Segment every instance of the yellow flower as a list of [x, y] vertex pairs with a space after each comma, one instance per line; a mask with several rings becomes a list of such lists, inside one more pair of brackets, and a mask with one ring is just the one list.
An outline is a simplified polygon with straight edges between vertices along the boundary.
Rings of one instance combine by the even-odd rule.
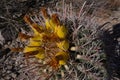
[[55, 33], [56, 33], [58, 37], [63, 39], [66, 38], [67, 32], [68, 32], [66, 28], [64, 27], [66, 26], [59, 26], [55, 27]]
[[67, 51], [69, 47], [69, 42], [66, 40], [64, 40], [58, 43], [55, 44], [57, 44], [57, 48], [58, 47], [62, 50]]
[[61, 51], [59, 52], [55, 55], [56, 60], [58, 61], [60, 66], [63, 65], [65, 65], [67, 61], [69, 58], [69, 54], [67, 52]]
[[66, 64], [69, 58], [69, 54], [68, 52], [69, 46], [69, 42], [66, 37], [68, 32], [65, 26], [61, 24], [57, 14], [54, 14], [50, 15], [47, 13], [47, 9], [43, 8], [42, 9], [43, 18], [45, 19], [45, 23], [43, 24], [46, 26], [40, 26], [39, 24], [35, 23], [36, 22], [30, 19], [32, 18], [28, 15], [25, 15], [24, 18], [25, 22], [30, 26], [33, 31], [33, 35], [31, 36], [23, 34], [20, 34], [21, 40], [22, 38], [25, 39], [29, 39], [29, 42], [27, 46], [26, 45], [24, 49], [17, 48], [12, 50], [15, 50], [13, 51], [18, 50], [22, 50], [24, 54], [25, 52], [26, 57], [30, 55], [30, 56], [34, 56], [35, 58], [42, 59], [50, 66], [54, 69], [57, 69], [61, 67], [61, 66]]

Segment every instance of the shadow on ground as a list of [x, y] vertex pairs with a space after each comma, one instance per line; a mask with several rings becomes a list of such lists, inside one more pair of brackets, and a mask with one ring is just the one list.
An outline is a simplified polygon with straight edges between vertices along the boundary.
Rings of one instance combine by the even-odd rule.
[[103, 47], [101, 48], [103, 48], [106, 55], [106, 67], [108, 75], [108, 80], [115, 79], [116, 78], [120, 78], [120, 23], [119, 23], [115, 25], [113, 25], [113, 27], [111, 31], [105, 30], [103, 33], [103, 37], [102, 35], [103, 39], [102, 37], [103, 44]]

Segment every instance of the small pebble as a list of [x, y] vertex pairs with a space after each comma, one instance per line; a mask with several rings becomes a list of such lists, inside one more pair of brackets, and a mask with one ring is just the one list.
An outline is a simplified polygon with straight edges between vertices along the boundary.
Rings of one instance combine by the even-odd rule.
[[16, 78], [16, 74], [12, 73], [11, 72], [11, 76], [14, 78]]
[[9, 69], [12, 69], [12, 67], [13, 66], [9, 65], [8, 64], [7, 69], [11, 70]]
[[4, 80], [10, 80], [11, 77], [10, 76], [6, 76]]

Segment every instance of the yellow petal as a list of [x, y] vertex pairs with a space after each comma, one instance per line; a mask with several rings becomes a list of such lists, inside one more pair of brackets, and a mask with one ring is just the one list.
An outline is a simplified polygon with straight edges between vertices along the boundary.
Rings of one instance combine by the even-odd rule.
[[25, 47], [23, 52], [25, 53], [38, 50], [38, 48], [36, 47], [29, 47], [27, 46]]
[[69, 58], [69, 54], [67, 52], [61, 51], [59, 52], [55, 55], [56, 59], [59, 63], [59, 65], [65, 65], [67, 61]]
[[39, 59], [44, 59], [45, 57], [45, 55], [43, 54], [36, 54], [35, 57]]
[[44, 50], [40, 50], [38, 54], [35, 55], [36, 58], [40, 59], [44, 59], [45, 57]]
[[46, 8], [42, 7], [41, 10], [44, 18], [47, 19], [49, 18], [49, 15]]
[[50, 20], [48, 19], [45, 20], [46, 29], [49, 29], [47, 30], [51, 29]]
[[54, 13], [56, 14], [52, 14], [51, 18], [53, 23], [57, 25], [57, 26], [60, 25], [60, 21], [58, 17], [58, 14]]
[[59, 38], [66, 38], [67, 32], [68, 32], [66, 28], [64, 27], [66, 26], [59, 26], [55, 27], [55, 32]]
[[29, 39], [31, 40], [36, 41], [42, 41], [42, 37], [39, 35], [34, 35], [33, 38]]
[[35, 35], [31, 38], [32, 40], [37, 41], [42, 41], [43, 37], [45, 34], [46, 33], [40, 33], [42, 34]]
[[35, 35], [37, 35], [41, 33], [42, 31], [43, 33], [43, 27], [38, 25], [39, 24], [34, 23], [30, 25], [32, 26], [31, 27]]
[[23, 48], [11, 48], [10, 47], [11, 51], [16, 52], [22, 52], [23, 50]]
[[60, 60], [59, 63], [59, 65], [65, 65], [67, 63], [63, 60]]
[[55, 27], [57, 24], [52, 21], [54, 20], [50, 19], [46, 19], [45, 22], [46, 28], [47, 30], [51, 30], [54, 31]]
[[62, 50], [67, 51], [69, 47], [69, 42], [66, 40], [64, 40], [62, 41], [58, 43], [57, 42], [57, 47], [58, 47]]
[[53, 14], [49, 20], [49, 18], [45, 19], [45, 24], [47, 29], [50, 30], [54, 31], [56, 26], [60, 25], [60, 21], [59, 20], [57, 14]]
[[23, 18], [26, 23], [30, 25], [34, 22], [31, 20], [29, 15], [25, 15], [24, 18]]
[[34, 37], [29, 35], [28, 35], [24, 33], [21, 33], [21, 31], [18, 35], [18, 36], [21, 41], [25, 40], [29, 40], [27, 39]]
[[38, 43], [42, 45], [44, 40], [44, 36], [47, 35], [49, 35], [45, 32], [40, 33], [42, 34], [34, 35], [30, 40], [34, 42], [35, 40], [36, 42], [37, 43]]
[[27, 46], [39, 47], [43, 44], [42, 43], [41, 41], [37, 41], [30, 39], [29, 45]]

